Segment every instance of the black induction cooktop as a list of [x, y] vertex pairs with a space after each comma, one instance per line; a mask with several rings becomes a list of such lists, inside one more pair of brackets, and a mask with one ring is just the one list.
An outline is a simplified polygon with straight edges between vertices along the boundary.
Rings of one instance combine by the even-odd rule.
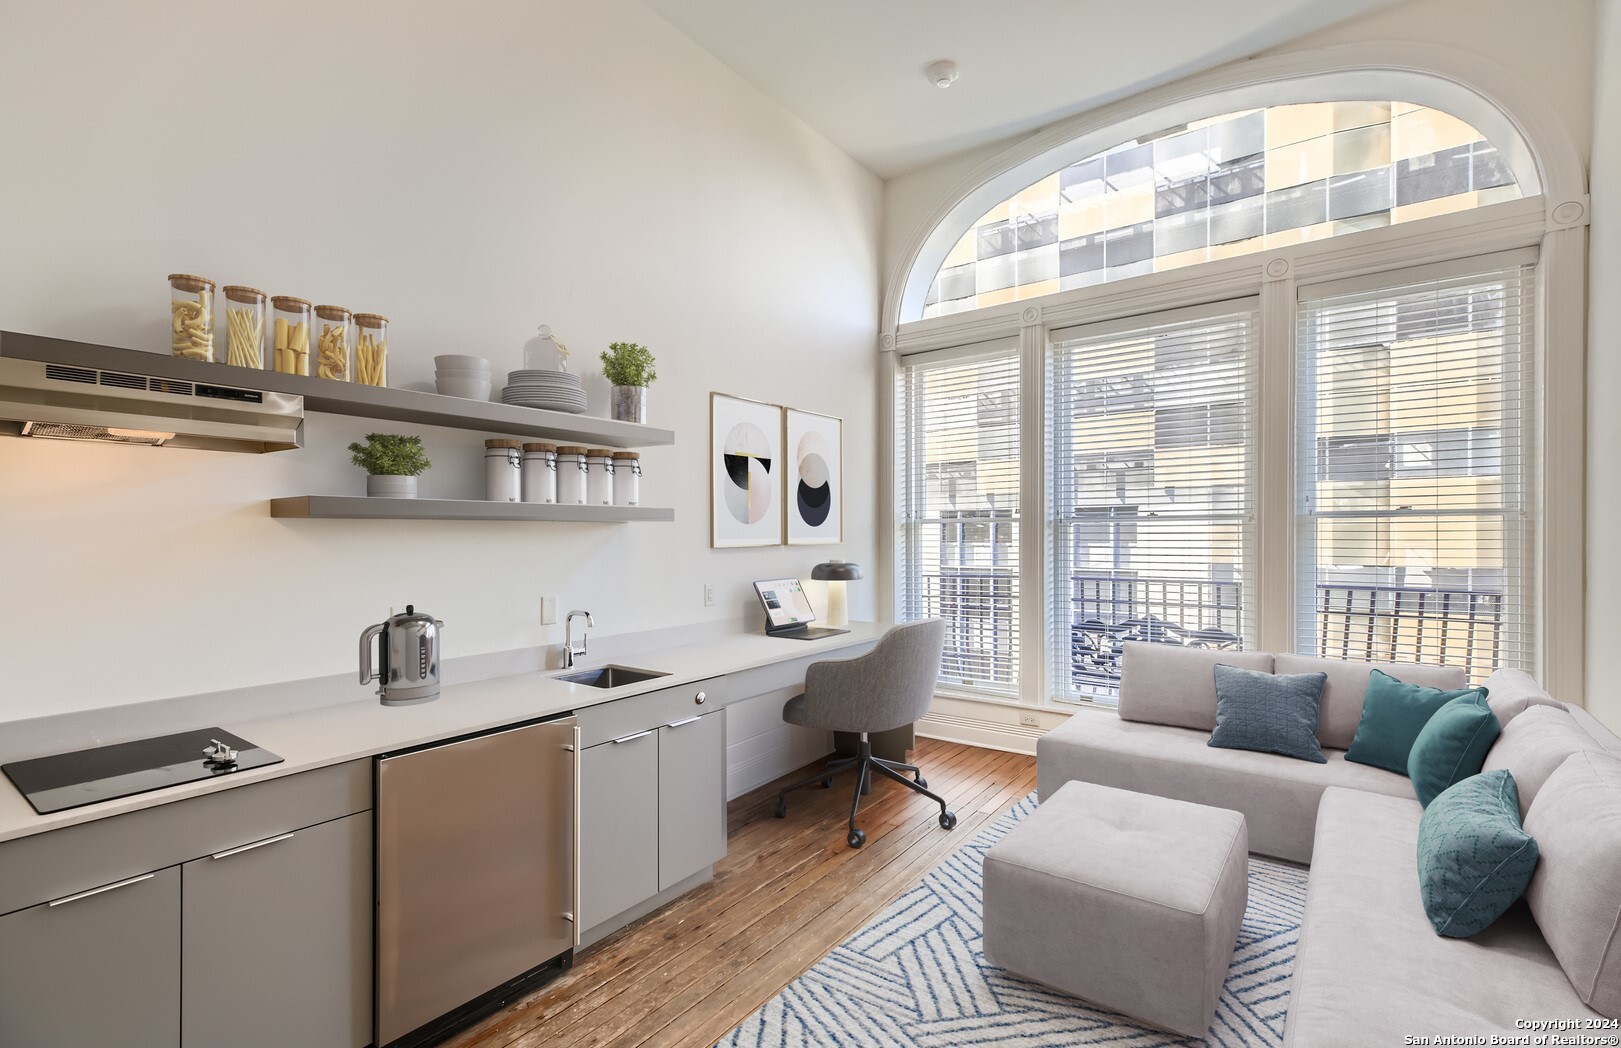
[[[279, 763], [284, 759], [220, 728], [215, 727], [14, 762], [0, 768], [40, 815], [108, 800]], [[237, 752], [233, 762], [223, 763], [209, 759], [206, 751], [217, 741]]]

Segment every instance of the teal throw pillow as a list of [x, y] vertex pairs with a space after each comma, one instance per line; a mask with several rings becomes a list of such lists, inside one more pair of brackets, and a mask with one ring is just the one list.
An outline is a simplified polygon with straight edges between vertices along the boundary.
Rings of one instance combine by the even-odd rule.
[[1501, 733], [1501, 723], [1489, 706], [1484, 695], [1471, 693], [1450, 700], [1434, 713], [1415, 739], [1408, 759], [1408, 773], [1419, 801], [1426, 807], [1440, 794], [1455, 783], [1480, 773], [1486, 754]]
[[1447, 691], [1405, 683], [1375, 668], [1370, 672], [1360, 722], [1344, 759], [1407, 775], [1411, 748], [1419, 733], [1435, 711], [1454, 698], [1472, 694], [1487, 695], [1484, 687]]
[[1326, 673], [1281, 675], [1217, 664], [1213, 669], [1218, 702], [1215, 728], [1208, 742], [1208, 746], [1269, 752], [1317, 763], [1327, 763], [1316, 738], [1321, 696], [1326, 680]]
[[1445, 790], [1425, 810], [1419, 826], [1417, 861], [1423, 906], [1436, 934], [1454, 938], [1472, 936], [1488, 927], [1522, 896], [1533, 877], [1539, 857], [1538, 844], [1522, 829], [1515, 780], [1505, 768], [1469, 777]]

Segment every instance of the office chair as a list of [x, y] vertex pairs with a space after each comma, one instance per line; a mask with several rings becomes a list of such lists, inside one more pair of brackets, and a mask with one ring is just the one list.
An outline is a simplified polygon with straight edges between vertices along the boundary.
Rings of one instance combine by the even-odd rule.
[[[941, 806], [940, 825], [949, 831], [958, 821], [942, 797], [930, 792], [917, 766], [873, 757], [868, 733], [892, 730], [921, 719], [930, 708], [939, 671], [946, 625], [942, 618], [897, 626], [884, 635], [872, 651], [855, 659], [822, 661], [809, 666], [806, 676], [806, 692], [786, 702], [782, 716], [788, 723], [834, 731], [859, 733], [858, 756], [831, 761], [823, 770], [779, 791], [775, 813], [778, 818], [786, 817], [786, 793], [816, 783], [830, 788], [834, 775], [850, 769], [856, 772], [856, 783], [850, 809], [848, 845], [860, 849], [867, 837], [856, 825], [856, 814], [864, 791], [874, 771], [936, 801]], [[914, 778], [909, 780], [901, 772], [910, 772]]]

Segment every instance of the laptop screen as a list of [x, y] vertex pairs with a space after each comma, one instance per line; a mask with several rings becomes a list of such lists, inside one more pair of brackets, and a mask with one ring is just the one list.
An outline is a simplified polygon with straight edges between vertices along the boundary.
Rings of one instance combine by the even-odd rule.
[[765, 611], [769, 630], [808, 624], [815, 620], [815, 616], [798, 578], [756, 581], [754, 585]]

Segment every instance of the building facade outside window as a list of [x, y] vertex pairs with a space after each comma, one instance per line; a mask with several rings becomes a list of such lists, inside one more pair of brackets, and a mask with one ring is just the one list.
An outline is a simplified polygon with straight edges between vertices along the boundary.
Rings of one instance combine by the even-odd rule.
[[[1363, 660], [1444, 662], [1479, 680], [1500, 667], [1538, 664], [1540, 514], [1536, 247], [1498, 251], [1461, 239], [1457, 260], [1413, 266], [1394, 228], [1478, 212], [1484, 230], [1525, 196], [1504, 154], [1469, 123], [1429, 106], [1385, 100], [1296, 103], [1228, 113], [1125, 142], [1054, 172], [989, 210], [958, 239], [931, 282], [917, 352], [901, 344], [895, 372], [895, 609], [902, 618], [942, 615], [949, 623], [944, 690], [1004, 700], [1114, 703], [1124, 644], [1135, 641], [1223, 650], [1266, 647]], [[1111, 315], [1108, 284], [1129, 279], [1142, 313], [1040, 329], [990, 340], [972, 311], [1040, 298], [1051, 316]], [[1219, 289], [1201, 294], [1190, 267], [1262, 252], [1310, 260], [1316, 279], [1235, 281], [1228, 266]], [[1355, 276], [1336, 277], [1334, 247], [1317, 242], [1356, 236]], [[1160, 296], [1165, 272], [1186, 271]], [[960, 314], [965, 344], [949, 345]]]

